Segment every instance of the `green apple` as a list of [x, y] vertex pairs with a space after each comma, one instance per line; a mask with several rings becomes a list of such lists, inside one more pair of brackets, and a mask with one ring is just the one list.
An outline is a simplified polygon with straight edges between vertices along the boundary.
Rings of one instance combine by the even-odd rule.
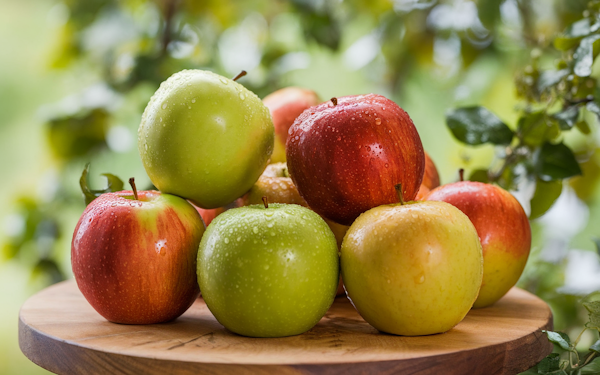
[[175, 74], [162, 84], [153, 96], [145, 109], [138, 132], [138, 147], [144, 167], [153, 184], [161, 191], [183, 197], [203, 208], [217, 208], [229, 204], [251, 188], [266, 166], [273, 150], [274, 138], [274, 128], [269, 111], [256, 95], [236, 82], [208, 71], [196, 70], [185, 70]]
[[447, 331], [460, 322], [471, 308], [477, 297], [482, 282], [483, 268], [482, 250], [476, 230], [468, 217], [452, 205], [442, 202], [414, 202], [406, 204], [385, 205], [374, 208], [360, 215], [347, 232], [341, 248], [341, 264], [342, 276], [348, 296], [362, 317], [378, 330], [389, 333], [409, 336], [435, 334]]
[[[260, 204], [263, 197], [267, 197], [269, 202], [277, 203], [296, 204], [309, 208], [307, 203], [300, 195], [297, 189], [289, 175], [286, 163], [277, 163], [269, 164], [261, 176], [249, 192], [241, 199], [242, 205]], [[338, 249], [340, 247], [345, 234], [349, 227], [345, 225], [339, 224], [325, 218], [323, 218], [332, 231], [337, 241]], [[343, 283], [340, 277], [336, 295], [344, 295]]]
[[312, 328], [324, 315], [333, 302], [339, 278], [339, 258], [335, 237], [327, 225], [319, 215], [308, 209], [297, 205], [271, 204], [266, 209], [262, 204], [228, 210], [217, 217], [206, 230], [199, 247], [197, 266], [198, 281], [202, 295], [209, 309], [220, 323], [232, 332], [251, 337], [280, 337], [300, 334]]

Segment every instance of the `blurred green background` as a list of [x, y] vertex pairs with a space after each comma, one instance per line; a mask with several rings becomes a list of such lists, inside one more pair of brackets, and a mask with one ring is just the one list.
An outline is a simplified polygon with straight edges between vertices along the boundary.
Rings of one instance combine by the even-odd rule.
[[[588, 0], [313, 0], [153, 0], [0, 0], [0, 41], [3, 52], [0, 64], [0, 240], [2, 248], [0, 267], [0, 374], [21, 374], [45, 372], [24, 358], [18, 347], [17, 328], [19, 307], [28, 297], [49, 284], [72, 277], [69, 256], [72, 231], [85, 206], [77, 183], [85, 164], [91, 161], [90, 184], [99, 189], [107, 184], [100, 173], [112, 173], [124, 179], [135, 177], [139, 187], [151, 186], [137, 153], [137, 128], [144, 107], [159, 83], [178, 70], [192, 68], [207, 69], [232, 77], [244, 68], [249, 74], [239, 81], [262, 97], [284, 86], [299, 86], [315, 90], [323, 98], [374, 92], [391, 98], [408, 112], [418, 129], [425, 148], [438, 166], [443, 183], [456, 181], [458, 168], [488, 168], [499, 151], [492, 146], [467, 147], [455, 141], [445, 125], [445, 111], [458, 106], [482, 104], [510, 124], [516, 123], [520, 103], [514, 82], [530, 69], [531, 55], [550, 65], [561, 55], [552, 49], [552, 39], [568, 25], [581, 18], [587, 8]], [[532, 255], [519, 285], [543, 297], [553, 308], [556, 329], [577, 335], [586, 316], [577, 302], [581, 296], [600, 288], [600, 267], [593, 238], [600, 236], [599, 175], [597, 118], [588, 116], [591, 132], [586, 136], [575, 129], [563, 138], [575, 148], [583, 144], [588, 155], [580, 159], [585, 175], [565, 182], [561, 196], [544, 216], [532, 222], [534, 237]], [[515, 193], [527, 208], [533, 191], [531, 186], [521, 183]], [[595, 338], [589, 331], [579, 344], [588, 346]], [[600, 75], [595, 64], [592, 78]]]

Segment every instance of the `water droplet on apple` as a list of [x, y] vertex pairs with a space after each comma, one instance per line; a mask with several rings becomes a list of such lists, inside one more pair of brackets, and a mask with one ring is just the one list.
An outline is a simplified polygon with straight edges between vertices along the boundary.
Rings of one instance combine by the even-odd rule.
[[380, 125], [382, 121], [381, 120], [380, 118], [376, 118], [375, 121], [375, 123], [376, 125]]
[[221, 78], [220, 80], [223, 84], [227, 85], [228, 83], [228, 82], [225, 78]]
[[162, 109], [166, 109], [168, 105], [169, 104], [165, 102], [165, 103], [162, 104]]
[[253, 227], [253, 233], [257, 234], [258, 232], [258, 228], [257, 227]]
[[384, 168], [386, 168], [390, 167], [389, 166], [388, 162], [387, 164], [386, 162], [384, 166], [386, 167]]
[[192, 103], [195, 103], [196, 101], [195, 97], [194, 99], [191, 100]]
[[225, 244], [228, 244], [229, 242], [229, 238], [225, 238], [224, 241]]
[[268, 270], [269, 269], [269, 265], [265, 265], [264, 268], [266, 270]]
[[245, 100], [246, 97], [244, 93], [242, 91], [241, 93], [240, 91], [239, 96], [241, 100]]

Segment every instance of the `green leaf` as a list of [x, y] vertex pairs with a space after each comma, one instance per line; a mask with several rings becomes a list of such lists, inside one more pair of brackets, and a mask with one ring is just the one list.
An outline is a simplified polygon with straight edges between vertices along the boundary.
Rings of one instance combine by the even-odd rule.
[[91, 163], [87, 163], [84, 168], [84, 169], [80, 178], [80, 185], [85, 201], [86, 205], [88, 205], [96, 198], [102, 194], [109, 192], [119, 191], [123, 190], [124, 185], [123, 181], [116, 176], [108, 173], [101, 174], [107, 178], [107, 185], [106, 189], [96, 190], [89, 189], [87, 176], [89, 172], [90, 164]]
[[578, 121], [575, 125], [583, 134], [587, 135], [591, 133], [591, 130], [587, 121], [581, 120], [583, 121]]
[[548, 120], [544, 111], [537, 111], [524, 114], [519, 120], [517, 127], [521, 138], [524, 143], [531, 146], [539, 146], [548, 141], [553, 140], [560, 135], [560, 128], [557, 121], [548, 121]]
[[558, 121], [561, 130], [570, 130], [577, 122], [579, 115], [579, 108], [575, 105], [569, 107], [566, 109], [551, 116]]
[[476, 3], [477, 5], [479, 18], [482, 23], [485, 27], [492, 30], [494, 26], [500, 18], [500, 7], [503, 1], [504, 0], [480, 0]]
[[118, 191], [122, 191], [124, 187], [124, 184], [122, 180], [116, 176], [112, 174], [108, 173], [103, 173], [102, 176], [105, 176], [107, 180], [108, 185], [106, 190], [108, 190], [112, 192]]
[[588, 311], [589, 316], [589, 320], [585, 327], [600, 330], [600, 301], [588, 301], [583, 303], [583, 305]]
[[551, 353], [538, 364], [538, 374], [544, 374], [559, 370], [560, 370], [560, 355], [557, 353]]
[[470, 175], [468, 179], [470, 181], [475, 181], [484, 183], [488, 183], [489, 182], [488, 171], [485, 169], [475, 169]]
[[533, 220], [540, 217], [548, 211], [561, 194], [562, 190], [562, 180], [550, 181], [544, 181], [540, 179], [537, 179], [536, 184], [536, 189], [530, 203], [531, 205], [531, 211], [529, 219]]
[[600, 358], [595, 358], [589, 363], [585, 366], [581, 368], [580, 373], [582, 375], [596, 375], [600, 374]]
[[575, 63], [573, 71], [577, 76], [582, 77], [589, 77], [592, 71], [592, 66], [594, 61], [593, 50], [593, 45], [596, 40], [600, 39], [600, 35], [591, 35], [581, 40], [581, 42], [579, 46], [574, 53], [573, 58]]
[[546, 141], [543, 145], [537, 158], [535, 167], [537, 176], [544, 181], [552, 181], [565, 179], [577, 175], [581, 175], [582, 171], [572, 151], [565, 144], [561, 143], [554, 145]]
[[569, 336], [565, 333], [561, 332], [557, 332], [542, 330], [544, 331], [541, 331], [546, 333], [549, 341], [553, 343], [558, 345], [561, 349], [566, 350], [568, 351], [572, 349], [571, 346], [571, 342]]
[[459, 108], [449, 111], [446, 115], [446, 119], [447, 125], [455, 137], [463, 143], [471, 145], [478, 145], [486, 143], [490, 143], [498, 145], [507, 145], [511, 143], [513, 136], [512, 130], [496, 116], [484, 107], [479, 106]]
[[[590, 351], [593, 351], [600, 354], [600, 340], [597, 340], [597, 341], [589, 347]], [[597, 245], [598, 247], [598, 244]]]
[[591, 33], [591, 24], [589, 18], [584, 18], [572, 24], [565, 29], [565, 31], [554, 40], [554, 45], [558, 50], [565, 51], [569, 50], [575, 47], [581, 39]]
[[537, 89], [539, 93], [540, 93], [553, 86], [557, 84], [565, 77], [569, 74], [569, 69], [563, 69], [555, 71], [553, 70], [543, 71], [541, 72], [537, 81]]

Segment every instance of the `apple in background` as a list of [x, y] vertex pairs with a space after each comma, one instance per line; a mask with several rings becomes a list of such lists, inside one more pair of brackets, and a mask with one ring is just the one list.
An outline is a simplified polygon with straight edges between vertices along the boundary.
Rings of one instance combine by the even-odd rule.
[[424, 186], [431, 190], [439, 186], [440, 186], [440, 179], [438, 171], [433, 161], [426, 151], [425, 154], [425, 169], [422, 184]]
[[249, 190], [264, 170], [273, 150], [274, 130], [269, 111], [256, 95], [236, 82], [208, 71], [194, 70], [185, 70], [175, 74], [162, 84], [150, 100], [144, 112], [138, 132], [138, 147], [144, 167], [153, 184], [161, 191], [183, 197], [203, 208], [217, 208], [229, 204]]
[[260, 205], [231, 209], [218, 216], [207, 230], [200, 244], [198, 255], [198, 282], [207, 306], [219, 322], [232, 332], [251, 337], [280, 337], [300, 334], [310, 329], [322, 318], [333, 302], [339, 277], [339, 257], [335, 238], [326, 223], [313, 211], [297, 205], [269, 204], [268, 208]]
[[[297, 189], [289, 175], [287, 168], [286, 163], [277, 163], [268, 165], [266, 169], [250, 191], [241, 200], [242, 206], [246, 206], [254, 204], [262, 204], [262, 198], [267, 196], [268, 202], [274, 203], [297, 204], [309, 208], [305, 200], [299, 194]], [[324, 219], [334, 234], [339, 249], [345, 234], [349, 227], [344, 225], [338, 224], [330, 220]], [[336, 295], [340, 295], [344, 294], [343, 284], [340, 278]]]
[[531, 246], [531, 232], [528, 218], [519, 202], [508, 192], [497, 186], [478, 182], [462, 181], [437, 187], [428, 195], [427, 200], [432, 201], [443, 201], [451, 204], [466, 214], [473, 223], [478, 233], [483, 248], [484, 266], [483, 282], [479, 296], [474, 305], [475, 308], [489, 306], [498, 300], [516, 284], [526, 264]]
[[300, 194], [312, 209], [321, 215], [340, 224], [349, 225], [363, 212], [380, 205], [398, 202], [393, 185], [402, 184], [404, 200], [409, 201], [414, 199], [421, 184], [425, 166], [425, 156], [419, 135], [409, 116], [392, 101], [380, 95], [369, 94], [336, 98], [305, 111], [298, 117], [290, 129], [287, 144], [287, 161], [290, 174]]
[[321, 102], [318, 96], [314, 91], [297, 87], [288, 87], [276, 91], [266, 96], [262, 101], [270, 111], [272, 118], [276, 135], [275, 139], [274, 150], [271, 159], [271, 163], [286, 162], [285, 147], [289, 129], [297, 117], [306, 109], [310, 107], [315, 106]]
[[88, 205], [74, 231], [71, 250], [72, 269], [78, 286], [85, 298], [99, 314], [111, 322], [129, 324], [152, 324], [173, 320], [186, 311], [199, 294], [196, 278], [196, 253], [205, 228], [199, 215], [190, 203], [179, 197], [154, 191], [104, 193]]
[[202, 219], [206, 226], [210, 225], [211, 222], [220, 214], [224, 212], [225, 212], [226, 208], [225, 207], [221, 207], [212, 209], [205, 209], [198, 207], [194, 205], [194, 207], [200, 215]]
[[426, 335], [444, 332], [452, 328], [462, 320], [471, 308], [480, 288], [483, 272], [483, 262], [481, 246], [475, 228], [466, 215], [451, 205], [446, 203], [424, 201], [380, 206], [363, 213], [350, 227], [342, 245], [341, 254], [341, 270], [348, 296], [359, 313], [366, 321], [380, 331], [407, 336]]
[[415, 198], [415, 201], [420, 201], [425, 200], [430, 191], [430, 189], [426, 186], [423, 184], [422, 184], [419, 189]]

